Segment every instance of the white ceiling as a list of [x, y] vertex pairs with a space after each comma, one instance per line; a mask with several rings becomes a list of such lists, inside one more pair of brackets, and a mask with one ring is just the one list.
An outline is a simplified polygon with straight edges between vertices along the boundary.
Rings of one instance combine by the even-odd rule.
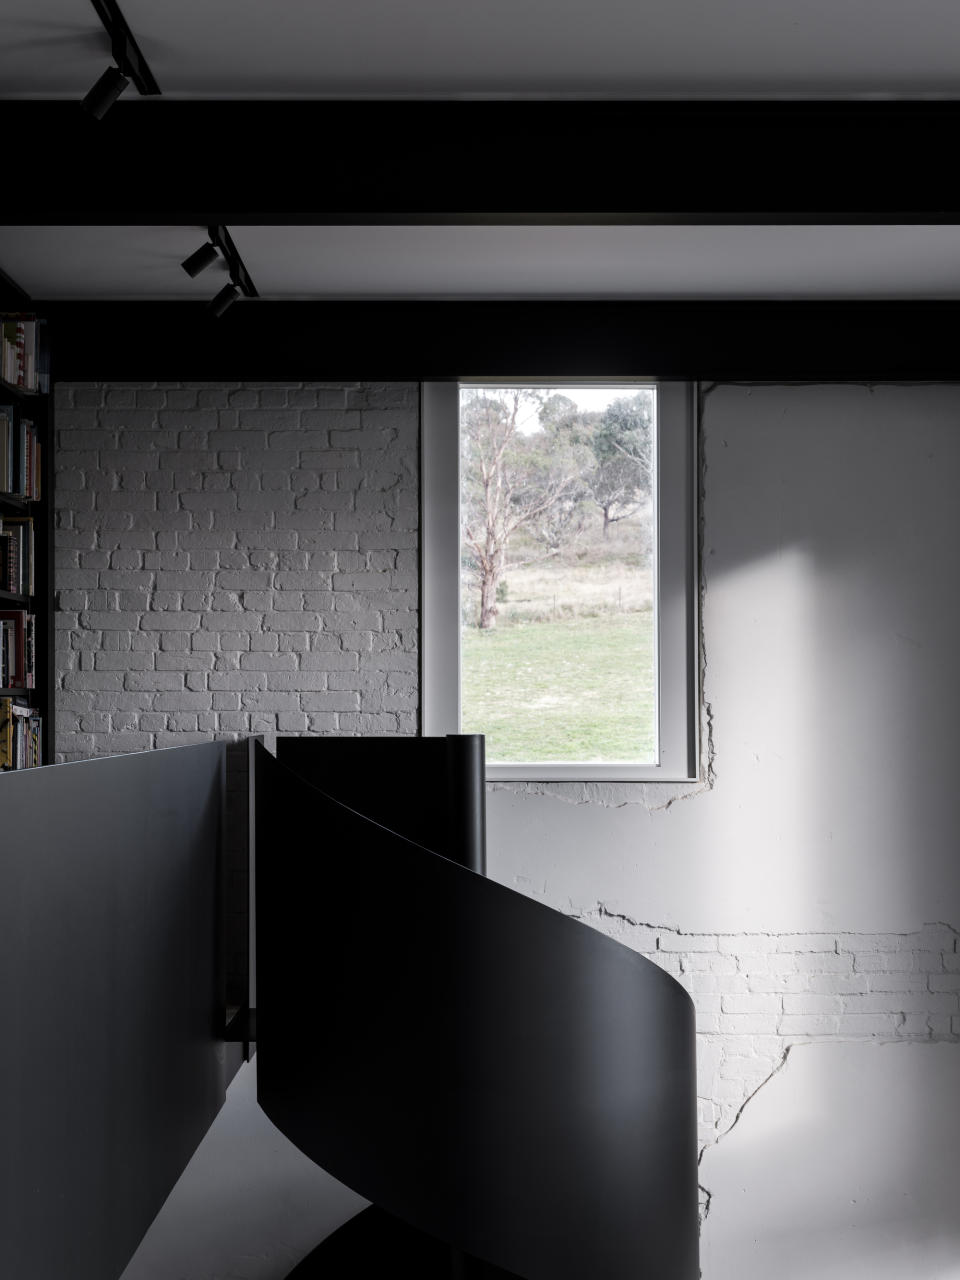
[[[783, 298], [960, 299], [960, 226], [707, 227], [633, 226], [480, 227], [476, 226], [233, 227], [230, 232], [258, 290], [266, 298], [393, 299], [694, 299]], [[191, 281], [178, 264], [207, 238], [204, 227], [0, 226], [0, 264], [32, 297], [50, 299], [207, 299], [228, 280], [222, 261]]]
[[[122, 8], [167, 98], [335, 97], [852, 98], [960, 98], [960, 0], [483, 0], [342, 0], [337, 5], [301, 0], [121, 0]], [[232, 235], [262, 296], [277, 298], [960, 298], [960, 229], [951, 227], [622, 227], [232, 227]], [[0, 227], [0, 267], [37, 298], [169, 299], [209, 297], [227, 277], [221, 264], [191, 282], [178, 263], [205, 238], [200, 227]], [[110, 61], [109, 41], [89, 0], [0, 0], [0, 97], [80, 99]]]
[[[122, 0], [121, 7], [166, 97], [506, 96], [669, 97], [960, 97], [960, 4], [955, 0], [482, 0], [341, 0], [336, 4], [297, 0]], [[4, 97], [80, 97], [104, 69], [110, 46], [89, 0], [0, 0], [3, 40], [0, 50], [0, 94]]]

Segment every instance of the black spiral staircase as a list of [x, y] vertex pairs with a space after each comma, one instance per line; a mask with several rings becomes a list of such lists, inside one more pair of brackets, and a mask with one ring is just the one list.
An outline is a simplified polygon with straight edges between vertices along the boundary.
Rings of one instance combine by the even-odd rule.
[[281, 739], [276, 760], [260, 747], [256, 757], [257, 1054], [260, 1105], [302, 1152], [374, 1204], [331, 1236], [293, 1271], [291, 1280], [334, 1280], [411, 1274], [422, 1280], [513, 1276], [531, 1280], [694, 1280], [698, 1276], [693, 1009], [687, 994], [668, 974], [620, 944], [483, 876], [483, 739], [468, 736], [443, 739]]

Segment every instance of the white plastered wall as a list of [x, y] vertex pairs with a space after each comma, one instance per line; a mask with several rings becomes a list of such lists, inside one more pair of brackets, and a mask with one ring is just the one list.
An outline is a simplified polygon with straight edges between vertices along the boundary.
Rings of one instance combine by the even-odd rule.
[[604, 806], [499, 790], [489, 797], [490, 869], [495, 878], [533, 890], [561, 909], [586, 909], [599, 902], [632, 918], [699, 932], [910, 930], [934, 920], [960, 921], [960, 881], [956, 858], [960, 796], [955, 785], [956, 704], [955, 665], [960, 603], [955, 584], [960, 535], [956, 482], [960, 471], [960, 388], [915, 386], [720, 387], [707, 393], [703, 418], [703, 573], [704, 697], [712, 726], [714, 788], [660, 809], [654, 792], [623, 788]]

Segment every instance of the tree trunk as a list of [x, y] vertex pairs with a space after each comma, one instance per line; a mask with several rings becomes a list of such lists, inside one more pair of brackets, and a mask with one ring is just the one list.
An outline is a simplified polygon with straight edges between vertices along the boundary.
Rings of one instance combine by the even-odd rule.
[[479, 629], [490, 629], [495, 628], [498, 609], [496, 601], [496, 593], [500, 575], [497, 565], [490, 565], [482, 567], [481, 574], [481, 595]]
[[602, 537], [607, 540], [608, 536], [609, 525], [613, 522], [610, 518], [609, 512], [610, 508], [605, 505], [602, 509], [603, 518]]

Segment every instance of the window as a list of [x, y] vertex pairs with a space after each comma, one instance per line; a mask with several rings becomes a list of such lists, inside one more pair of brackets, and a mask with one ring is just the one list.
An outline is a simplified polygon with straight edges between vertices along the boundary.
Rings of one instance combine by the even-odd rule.
[[697, 669], [695, 544], [695, 411], [692, 385], [654, 380], [557, 382], [480, 381], [423, 385], [422, 511], [423, 727], [425, 733], [483, 732], [487, 739], [488, 777], [551, 780], [681, 780], [697, 776]]

